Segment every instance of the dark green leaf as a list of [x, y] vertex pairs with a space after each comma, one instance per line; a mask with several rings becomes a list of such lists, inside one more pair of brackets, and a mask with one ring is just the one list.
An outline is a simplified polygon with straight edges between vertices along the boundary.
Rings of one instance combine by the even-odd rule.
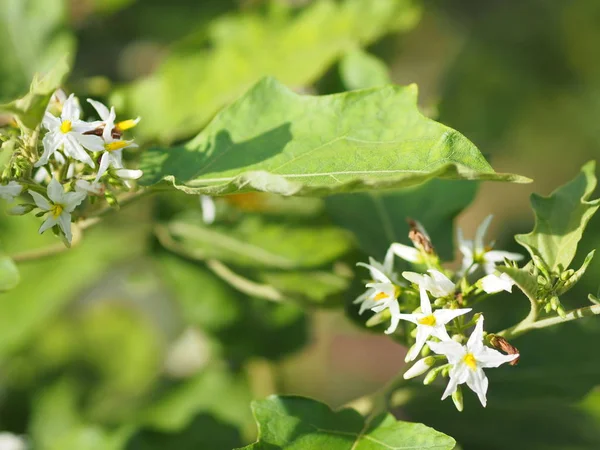
[[390, 414], [383, 414], [375, 418], [367, 425], [363, 417], [356, 410], [348, 409], [333, 411], [323, 404], [310, 399], [299, 397], [280, 397], [272, 396], [265, 400], [253, 402], [252, 409], [259, 428], [259, 441], [243, 449], [248, 450], [303, 449], [352, 450], [401, 450], [405, 449], [418, 450], [452, 450], [456, 443], [452, 438], [420, 424], [398, 421]]
[[206, 129], [184, 147], [157, 148], [144, 153], [141, 165], [145, 175], [140, 182], [147, 186], [165, 180], [185, 192], [219, 195], [243, 191], [266, 191], [285, 195], [304, 194], [327, 194], [379, 188], [405, 187], [419, 184], [433, 178], [497, 180], [523, 182], [527, 180], [520, 176], [495, 173], [474, 145], [457, 132], [421, 115], [416, 106], [416, 86], [400, 87], [392, 86], [319, 97], [303, 96], [296, 94], [272, 78], [267, 78], [259, 83], [243, 97], [220, 113]]

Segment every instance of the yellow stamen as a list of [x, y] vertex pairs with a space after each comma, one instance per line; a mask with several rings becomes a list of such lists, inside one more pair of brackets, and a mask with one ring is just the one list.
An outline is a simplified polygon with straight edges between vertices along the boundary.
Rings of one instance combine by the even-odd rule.
[[60, 131], [64, 134], [65, 134], [71, 131], [72, 127], [72, 122], [69, 120], [65, 120], [61, 123], [60, 127]]
[[139, 120], [129, 119], [124, 121], [119, 122], [115, 125], [118, 130], [123, 131], [130, 129], [136, 126]]
[[388, 296], [386, 293], [382, 292], [379, 292], [374, 298], [375, 301], [379, 301], [388, 298]]
[[470, 369], [475, 370], [477, 369], [477, 362], [473, 354], [472, 353], [468, 353], [464, 356], [463, 361]]
[[130, 142], [124, 141], [113, 141], [115, 142], [111, 142], [104, 145], [105, 149], [110, 152], [122, 149], [130, 145]]
[[429, 315], [424, 317], [420, 319], [418, 319], [418, 323], [422, 325], [433, 326], [437, 325], [436, 324], [436, 319], [434, 315], [432, 314]]
[[64, 208], [63, 205], [59, 204], [55, 204], [51, 205], [50, 211], [52, 215], [55, 219], [59, 217], [63, 211]]

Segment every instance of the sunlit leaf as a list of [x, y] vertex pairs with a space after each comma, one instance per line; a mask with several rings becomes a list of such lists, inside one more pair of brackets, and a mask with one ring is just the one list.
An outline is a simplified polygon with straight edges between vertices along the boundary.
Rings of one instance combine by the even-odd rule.
[[376, 57], [360, 49], [356, 49], [347, 53], [340, 61], [340, 75], [345, 87], [349, 90], [355, 90], [381, 86], [392, 83], [389, 70], [385, 63]]
[[140, 182], [147, 186], [166, 180], [177, 188], [189, 193], [202, 193], [214, 195], [256, 190], [288, 195], [299, 194], [327, 194], [379, 188], [403, 187], [420, 184], [432, 178], [497, 180], [522, 182], [527, 180], [513, 174], [496, 174], [474, 145], [459, 133], [421, 115], [416, 106], [416, 89], [414, 85], [403, 87], [391, 86], [321, 97], [303, 96], [296, 94], [272, 78], [267, 78], [259, 83], [243, 97], [220, 113], [206, 129], [184, 147], [152, 149], [144, 153], [141, 165], [145, 175]]
[[596, 186], [595, 167], [595, 162], [591, 161], [582, 168], [581, 172], [575, 179], [554, 191], [549, 197], [543, 197], [536, 194], [532, 194], [531, 201], [536, 217], [536, 222], [533, 230], [530, 234], [516, 236], [517, 242], [527, 249], [532, 257], [536, 256], [541, 258], [552, 271], [567, 269], [575, 256], [578, 244], [588, 222], [600, 206], [600, 199], [589, 200]]
[[398, 421], [390, 414], [383, 414], [373, 419], [369, 424], [365, 424], [365, 420], [357, 411], [350, 409], [333, 411], [325, 405], [310, 399], [299, 397], [280, 397], [272, 396], [265, 400], [253, 402], [252, 409], [259, 428], [259, 442], [243, 448], [246, 450], [303, 449], [307, 450], [321, 448], [331, 450], [387, 450], [392, 449], [401, 450], [405, 449], [418, 450], [449, 450], [454, 449], [456, 442], [450, 437], [421, 424]]

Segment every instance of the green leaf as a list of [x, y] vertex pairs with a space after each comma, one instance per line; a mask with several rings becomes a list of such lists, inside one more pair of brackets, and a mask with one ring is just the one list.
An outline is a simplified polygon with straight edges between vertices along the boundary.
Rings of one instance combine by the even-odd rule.
[[385, 63], [376, 57], [360, 49], [356, 49], [347, 53], [340, 62], [340, 75], [343, 83], [347, 90], [355, 90], [381, 86], [392, 83], [389, 70]]
[[570, 277], [562, 288], [557, 291], [557, 295], [561, 295], [567, 292], [577, 284], [581, 279], [586, 272], [593, 259], [596, 250], [592, 250], [586, 257], [583, 262], [581, 267]]
[[144, 153], [141, 164], [144, 174], [140, 184], [152, 185], [164, 179], [185, 192], [219, 195], [242, 191], [266, 191], [285, 195], [302, 194], [327, 194], [379, 188], [405, 187], [422, 183], [433, 178], [494, 180], [524, 182], [525, 178], [514, 175], [495, 173], [474, 145], [457, 132], [421, 115], [416, 106], [416, 89], [414, 85], [406, 87], [391, 86], [322, 97], [303, 96], [296, 94], [272, 78], [267, 78], [259, 83], [243, 97], [220, 113], [206, 129], [184, 147], [152, 149]]
[[67, 4], [64, 0], [4, 0], [0, 9], [0, 53], [2, 57], [0, 61], [0, 100], [5, 101], [17, 97], [27, 90], [28, 85], [36, 73], [47, 73], [62, 58], [67, 54], [74, 55], [75, 41], [73, 35], [65, 28], [68, 13]]
[[[271, 272], [263, 272], [259, 274], [259, 278], [264, 282], [282, 293], [283, 296], [306, 302], [312, 305], [327, 306], [333, 306], [331, 300], [346, 290], [350, 284], [349, 278], [338, 274], [322, 270], [320, 271], [293, 271]], [[340, 302], [335, 302], [336, 305]]]
[[216, 259], [241, 266], [286, 269], [316, 267], [337, 259], [351, 248], [350, 236], [343, 230], [329, 226], [321, 226], [313, 227], [267, 221], [263, 217], [247, 215], [242, 221], [231, 226], [218, 224], [205, 225], [200, 216], [191, 214], [168, 223], [168, 231], [172, 237], [178, 241], [183, 254], [198, 259]]
[[191, 35], [175, 48], [156, 73], [117, 92], [111, 102], [135, 116], [139, 115], [144, 118], [136, 130], [138, 139], [159, 139], [164, 142], [187, 137], [196, 132], [210, 120], [218, 110], [241, 94], [265, 75], [276, 76], [289, 86], [301, 87], [313, 83], [346, 51], [360, 45], [367, 45], [389, 32], [411, 29], [419, 19], [420, 9], [415, 0], [346, 0], [339, 2], [321, 0], [301, 9], [279, 5], [268, 13], [246, 11], [238, 15], [229, 15], [212, 23], [207, 30], [201, 30], [200, 37]]
[[19, 271], [17, 267], [11, 258], [2, 252], [0, 252], [0, 292], [8, 291], [16, 287], [20, 280], [20, 276]]
[[306, 449], [349, 450], [400, 450], [404, 449], [421, 450], [452, 450], [456, 443], [452, 438], [420, 424], [397, 421], [391, 414], [385, 413], [373, 419], [369, 424], [365, 424], [365, 420], [357, 411], [350, 409], [334, 411], [322, 403], [302, 397], [281, 397], [273, 396], [264, 400], [252, 402], [252, 409], [259, 428], [259, 441], [244, 448], [245, 450]]
[[575, 179], [554, 191], [549, 197], [543, 197], [532, 193], [531, 201], [536, 217], [535, 225], [533, 231], [528, 234], [516, 236], [517, 242], [527, 249], [532, 257], [537, 256], [541, 258], [552, 271], [563, 270], [567, 269], [575, 256], [578, 244], [588, 222], [600, 206], [600, 199], [588, 200], [596, 187], [595, 162], [591, 161], [582, 168], [581, 172]]
[[409, 228], [407, 218], [417, 220], [423, 224], [431, 238], [437, 252], [444, 259], [451, 260], [454, 256], [452, 243], [454, 235], [453, 221], [474, 199], [478, 183], [462, 181], [431, 180], [421, 185], [400, 190], [334, 195], [326, 199], [327, 209], [335, 223], [353, 232], [362, 250], [377, 259], [382, 259], [392, 242], [402, 242], [409, 244], [408, 236]]
[[40, 124], [49, 101], [54, 92], [62, 83], [69, 71], [69, 67], [64, 57], [48, 72], [42, 76], [35, 75], [31, 84], [29, 93], [21, 98], [0, 106], [0, 111], [14, 114], [28, 129], [34, 129]]
[[500, 272], [508, 274], [521, 290], [531, 301], [536, 302], [537, 298], [538, 285], [537, 280], [530, 272], [524, 269], [521, 269], [508, 266], [497, 266], [496, 269]]

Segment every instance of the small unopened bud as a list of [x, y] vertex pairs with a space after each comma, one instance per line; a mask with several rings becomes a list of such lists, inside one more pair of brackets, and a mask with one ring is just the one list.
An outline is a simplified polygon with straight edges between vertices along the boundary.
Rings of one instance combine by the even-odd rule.
[[441, 371], [442, 370], [436, 369], [432, 370], [430, 370], [428, 374], [424, 377], [423, 384], [425, 385], [429, 385], [434, 382], [437, 377]]
[[454, 403], [455, 406], [459, 412], [462, 412], [464, 408], [462, 391], [460, 386], [457, 386], [456, 390], [452, 395], [452, 399]]
[[572, 269], [568, 269], [560, 274], [560, 278], [562, 281], [566, 281], [574, 275], [575, 271]]
[[451, 365], [447, 365], [443, 367], [441, 371], [442, 376], [446, 377], [449, 376], [450, 366]]
[[563, 307], [559, 305], [556, 310], [557, 314], [562, 318], [566, 318], [566, 313], [563, 308]]
[[430, 355], [431, 351], [428, 345], [426, 344], [422, 347], [421, 354], [422, 357], [426, 357]]
[[445, 305], [447, 300], [443, 298], [439, 298], [434, 301], [434, 305], [440, 307]]
[[405, 362], [409, 362], [410, 361], [410, 357], [413, 355], [415, 346], [416, 344], [412, 346], [409, 349], [405, 358]]
[[105, 197], [105, 198], [108, 204], [112, 207], [119, 208], [118, 200], [117, 199], [111, 192], [107, 191], [106, 190]]
[[558, 298], [558, 297], [555, 296], [550, 299], [550, 303], [552, 310], [557, 310], [560, 306], [560, 302]]
[[550, 313], [552, 309], [552, 305], [549, 303], [547, 303], [544, 307], [544, 309], [546, 313]]
[[20, 204], [11, 208], [8, 212], [9, 215], [23, 215], [28, 213], [33, 210], [35, 206], [30, 204]]
[[543, 276], [542, 275], [538, 275], [537, 277], [537, 281], [538, 285], [542, 286], [546, 286], [548, 284], [548, 280]]
[[383, 310], [383, 311], [376, 314], [369, 318], [366, 322], [366, 326], [369, 327], [373, 327], [385, 322], [391, 319], [391, 314], [388, 309]]
[[435, 358], [431, 356], [424, 358], [419, 360], [409, 369], [403, 375], [404, 379], [410, 379], [421, 375], [429, 370], [431, 366], [435, 363]]
[[537, 255], [533, 255], [532, 259], [534, 263], [534, 264], [543, 274], [546, 278], [546, 279], [550, 279], [551, 278], [550, 274], [550, 270], [546, 263]]

